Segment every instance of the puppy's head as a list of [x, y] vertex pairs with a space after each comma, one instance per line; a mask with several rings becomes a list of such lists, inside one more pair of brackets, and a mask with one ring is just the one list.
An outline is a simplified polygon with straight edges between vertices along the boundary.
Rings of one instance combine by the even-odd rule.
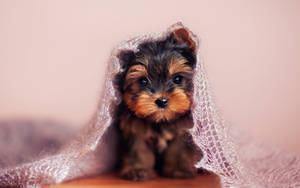
[[124, 71], [117, 76], [118, 86], [123, 98], [124, 102], [131, 111], [134, 112], [137, 117], [142, 118], [155, 123], [164, 122], [169, 122], [183, 115], [189, 111], [192, 101], [193, 86], [192, 81], [196, 61], [195, 50], [195, 43], [191, 38], [188, 31], [181, 27], [173, 32], [164, 40], [142, 43], [138, 48], [138, 52], [134, 53], [133, 51], [124, 51], [119, 54], [119, 57]]

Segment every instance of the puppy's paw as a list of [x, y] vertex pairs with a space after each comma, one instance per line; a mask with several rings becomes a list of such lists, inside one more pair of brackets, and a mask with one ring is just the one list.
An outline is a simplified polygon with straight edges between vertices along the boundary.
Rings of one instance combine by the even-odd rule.
[[154, 171], [151, 169], [132, 169], [125, 172], [122, 172], [121, 175], [122, 178], [127, 180], [138, 181], [146, 181], [152, 179], [155, 175]]

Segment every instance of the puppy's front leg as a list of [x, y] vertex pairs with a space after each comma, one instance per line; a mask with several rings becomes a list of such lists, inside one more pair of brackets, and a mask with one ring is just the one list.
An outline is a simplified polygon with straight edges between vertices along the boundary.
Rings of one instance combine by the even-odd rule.
[[194, 145], [191, 136], [187, 133], [185, 133], [181, 135], [178, 135], [172, 140], [163, 154], [163, 160], [162, 175], [169, 177], [178, 178], [191, 178], [197, 175], [197, 171], [194, 164], [198, 161], [199, 161], [202, 156], [202, 154], [201, 150], [198, 150]]
[[121, 172], [121, 177], [125, 179], [136, 181], [143, 181], [148, 180], [153, 178], [155, 174], [153, 169], [154, 167], [155, 159], [154, 155], [152, 151], [148, 146], [146, 142], [141, 138], [131, 135], [131, 137], [127, 142], [127, 152], [126, 150], [123, 156], [123, 162]]

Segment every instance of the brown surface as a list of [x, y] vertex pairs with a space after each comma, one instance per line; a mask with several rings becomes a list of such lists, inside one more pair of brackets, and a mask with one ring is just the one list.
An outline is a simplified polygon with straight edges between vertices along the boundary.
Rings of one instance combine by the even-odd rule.
[[121, 179], [114, 175], [103, 175], [97, 177], [78, 180], [73, 181], [61, 184], [62, 185], [57, 185], [45, 186], [45, 188], [78, 188], [82, 187], [89, 188], [99, 187], [112, 188], [154, 188], [158, 187], [167, 188], [178, 188], [182, 187], [197, 188], [219, 188], [221, 187], [217, 176], [210, 175], [204, 176], [206, 175], [200, 175], [193, 179], [171, 179], [158, 177], [150, 181], [142, 182], [138, 182], [126, 181]]

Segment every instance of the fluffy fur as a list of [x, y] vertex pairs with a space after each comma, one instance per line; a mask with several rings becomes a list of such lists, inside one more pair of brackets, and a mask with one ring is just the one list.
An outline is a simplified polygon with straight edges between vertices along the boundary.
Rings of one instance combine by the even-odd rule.
[[188, 32], [183, 28], [176, 30], [165, 39], [160, 41], [148, 42], [142, 43], [138, 48], [138, 52], [128, 51], [123, 51], [119, 55], [123, 70], [116, 77], [116, 83], [122, 95], [122, 102], [119, 106], [118, 111], [118, 115], [119, 119], [118, 123], [122, 137], [122, 161], [120, 173], [122, 178], [138, 181], [148, 180], [155, 176], [155, 171], [161, 175], [169, 177], [184, 178], [194, 177], [196, 173], [195, 163], [202, 157], [200, 149], [196, 148], [190, 135], [188, 134], [187, 129], [193, 127], [193, 121], [190, 112], [192, 101], [193, 86], [192, 81], [196, 62], [195, 51], [195, 44], [190, 38]]

